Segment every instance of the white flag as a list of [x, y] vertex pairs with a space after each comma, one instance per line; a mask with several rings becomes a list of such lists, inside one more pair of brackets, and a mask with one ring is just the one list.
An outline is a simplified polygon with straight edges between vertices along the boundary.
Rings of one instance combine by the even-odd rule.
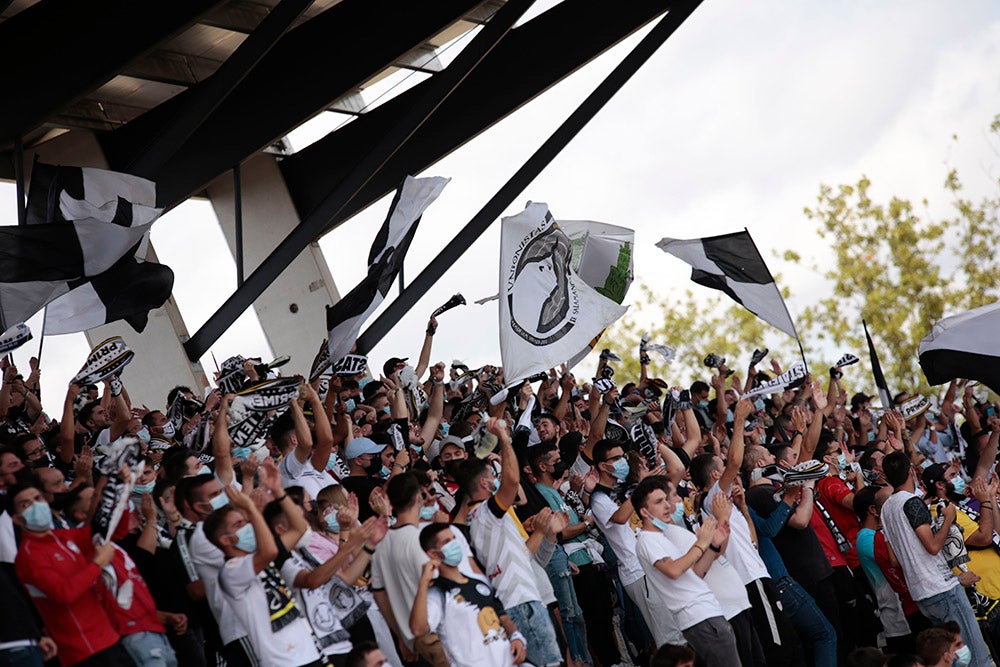
[[600, 332], [623, 315], [627, 308], [602, 295], [583, 281], [572, 269], [572, 243], [551, 215], [545, 203], [529, 203], [523, 213], [502, 219], [500, 275], [500, 344], [505, 380], [509, 384], [525, 378], [536, 372], [554, 367], [577, 354]]

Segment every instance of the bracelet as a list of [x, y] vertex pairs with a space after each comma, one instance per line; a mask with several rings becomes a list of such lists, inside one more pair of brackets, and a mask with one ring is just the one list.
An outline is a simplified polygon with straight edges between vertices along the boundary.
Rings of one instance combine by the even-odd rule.
[[403, 470], [405, 470], [405, 466], [402, 465], [397, 462], [393, 462], [393, 467], [397, 467]]
[[709, 549], [716, 553], [721, 553], [722, 548], [717, 546], [709, 544]]
[[366, 544], [364, 544], [363, 547], [363, 551], [368, 554], [372, 556], [375, 552], [375, 549], [370, 547]]
[[521, 644], [528, 645], [524, 637], [520, 631], [516, 631], [511, 633], [508, 638], [510, 642], [519, 641], [523, 642]]
[[803, 436], [802, 432], [798, 430], [794, 430], [791, 435], [792, 439], [793, 439], [798, 436]]
[[699, 555], [699, 559], [705, 553], [705, 549], [698, 544], [696, 544], [691, 547], [693, 548], [698, 548], [701, 550], [701, 554]]
[[288, 494], [286, 493], [279, 498], [275, 498], [275, 501], [279, 501], [278, 502], [282, 501], [288, 497]]

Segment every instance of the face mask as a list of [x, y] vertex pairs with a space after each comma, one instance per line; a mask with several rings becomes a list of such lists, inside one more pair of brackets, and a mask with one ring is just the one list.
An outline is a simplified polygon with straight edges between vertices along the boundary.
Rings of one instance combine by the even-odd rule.
[[436, 512], [437, 508], [433, 506], [421, 506], [419, 512], [420, 520], [427, 521], [431, 520]]
[[766, 406], [762, 398], [758, 398], [753, 401], [756, 411], [764, 411]]
[[499, 491], [501, 486], [501, 482], [499, 478], [494, 478], [492, 483], [493, 485], [493, 493], [495, 493]]
[[655, 527], [662, 531], [666, 531], [669, 524], [659, 519], [653, 518], [652, 522]]
[[697, 405], [699, 408], [706, 409], [708, 406], [708, 401], [699, 401]]
[[249, 459], [252, 450], [248, 447], [238, 447], [233, 449], [231, 453], [233, 457], [239, 460], [245, 460]]
[[442, 434], [442, 436], [446, 436], [449, 434], [450, 428], [450, 424], [448, 423], [441, 423], [440, 426], [440, 430]]
[[421, 454], [422, 453], [423, 449], [422, 445], [418, 445], [412, 444], [410, 446], [417, 454]]
[[197, 474], [200, 475], [207, 474], [211, 474], [212, 472], [210, 468], [206, 465], [202, 465], [200, 469], [198, 470]]
[[313, 533], [311, 527], [307, 527], [306, 530], [298, 541], [295, 546], [296, 549], [305, 549], [309, 544], [311, 540]]
[[683, 503], [678, 503], [676, 508], [671, 517], [673, 524], [679, 526], [684, 526], [684, 508]]
[[874, 440], [876, 435], [874, 431], [868, 433], [868, 441], [870, 442]]
[[150, 433], [147, 427], [143, 426], [138, 432], [137, 430], [136, 436], [142, 443], [147, 445], [150, 443], [151, 437]]
[[349, 412], [353, 412], [356, 408], [356, 403], [353, 398], [349, 398], [345, 401], [345, 405], [348, 411]]
[[971, 649], [966, 645], [957, 651], [955, 659], [953, 661], [953, 665], [956, 667], [967, 667], [971, 662]]
[[627, 459], [622, 458], [615, 462], [612, 474], [617, 480], [625, 480], [630, 472], [630, 465]]
[[389, 479], [391, 474], [391, 470], [383, 465], [382, 465], [380, 470], [379, 475], [382, 479]]
[[228, 496], [224, 492], [212, 498], [208, 501], [214, 511], [226, 506], [229, 504], [229, 500]]
[[368, 383], [372, 381], [372, 378], [368, 377], [363, 377], [362, 379], [358, 380], [359, 388], [363, 389]]
[[162, 425], [162, 431], [163, 435], [167, 440], [171, 439], [175, 436], [176, 432], [175, 426], [172, 421], [168, 421]]
[[841, 470], [845, 470], [847, 467], [847, 459], [845, 454], [841, 453], [838, 457], [838, 464]]
[[53, 528], [53, 519], [51, 510], [48, 504], [40, 501], [36, 501], [24, 511], [21, 515], [28, 529], [34, 532], [44, 532]]
[[257, 542], [255, 533], [252, 524], [246, 524], [236, 532], [237, 542], [235, 547], [243, 551], [250, 553], [255, 553], [257, 549]]
[[331, 453], [325, 468], [326, 471], [334, 470], [337, 466], [337, 460], [335, 455]]
[[463, 552], [457, 540], [452, 540], [445, 545], [441, 550], [443, 557], [443, 563], [450, 566], [458, 566], [461, 562], [463, 558]]
[[734, 421], [734, 416], [732, 410], [727, 410], [726, 423], [733, 423]]
[[151, 483], [140, 485], [136, 485], [133, 487], [132, 494], [141, 496], [146, 493], [152, 493], [156, 482], [149, 482]]
[[391, 415], [391, 406], [385, 406], [387, 407], [383, 408], [382, 412], [387, 415]]
[[922, 460], [921, 467], [925, 469], [933, 465], [933, 462], [929, 459], [925, 458], [923, 462]]
[[334, 507], [330, 513], [326, 515], [325, 522], [330, 531], [335, 532], [339, 532], [340, 528], [337, 520], [338, 514], [338, 508]]
[[561, 479], [567, 470], [567, 466], [561, 461], [560, 461], [553, 465], [552, 477], [556, 480]]
[[963, 477], [957, 476], [950, 481], [954, 488], [954, 492], [959, 495], [964, 495], [966, 487], [966, 483]]

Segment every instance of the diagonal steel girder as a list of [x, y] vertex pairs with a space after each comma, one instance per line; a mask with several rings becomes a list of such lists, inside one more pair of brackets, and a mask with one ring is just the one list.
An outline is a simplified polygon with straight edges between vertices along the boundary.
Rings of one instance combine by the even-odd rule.
[[183, 346], [191, 360], [199, 359], [240, 314], [247, 309], [273, 280], [310, 243], [318, 236], [331, 218], [337, 215], [382, 166], [434, 112], [505, 36], [534, 0], [508, 0], [448, 67], [432, 79], [433, 83], [407, 112], [373, 147], [366, 151], [354, 170], [330, 192], [327, 196], [278, 246], [247, 278], [245, 282]]
[[16, 136], [23, 136], [77, 99], [91, 92], [113, 78], [134, 59], [193, 23], [203, 14], [219, 4], [219, 0], [164, 0], [153, 2], [137, 2], [133, 0], [89, 0], [82, 2], [42, 0], [0, 24], [0, 62], [9, 63], [0, 74], [0, 90], [9, 91], [16, 102], [0, 105], [0, 147], [9, 147]]
[[[566, 0], [513, 30], [372, 179], [338, 216], [328, 222], [327, 232], [397, 187], [406, 174], [417, 174], [524, 105], [668, 9], [672, 3], [666, 0], [622, 4], [609, 13], [606, 4], [589, 0]], [[329, 190], [331, 183], [342, 181], [354, 166], [354, 157], [382, 135], [429, 85], [427, 80], [279, 163], [288, 189], [301, 217], [313, 209]]]
[[[480, 4], [482, 0], [438, 0], [428, 3], [401, 3], [390, 0], [344, 0], [287, 33], [164, 165], [149, 177], [157, 183], [158, 204], [167, 208], [177, 205], [256, 152], [267, 147], [338, 98], [362, 84], [411, 49], [423, 43]], [[160, 105], [100, 140], [112, 170], [129, 164], [154, 135], [158, 134], [195, 89], [191, 89]]]

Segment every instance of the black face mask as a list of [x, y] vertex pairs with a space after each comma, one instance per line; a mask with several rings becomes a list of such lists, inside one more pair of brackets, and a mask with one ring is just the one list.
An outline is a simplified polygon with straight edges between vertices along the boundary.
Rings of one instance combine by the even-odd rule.
[[560, 461], [553, 465], [552, 475], [554, 479], [558, 480], [562, 478], [568, 468], [564, 462]]
[[366, 468], [366, 473], [371, 476], [377, 476], [381, 473], [382, 467], [382, 462], [380, 457], [373, 457], [372, 461], [369, 464]]

